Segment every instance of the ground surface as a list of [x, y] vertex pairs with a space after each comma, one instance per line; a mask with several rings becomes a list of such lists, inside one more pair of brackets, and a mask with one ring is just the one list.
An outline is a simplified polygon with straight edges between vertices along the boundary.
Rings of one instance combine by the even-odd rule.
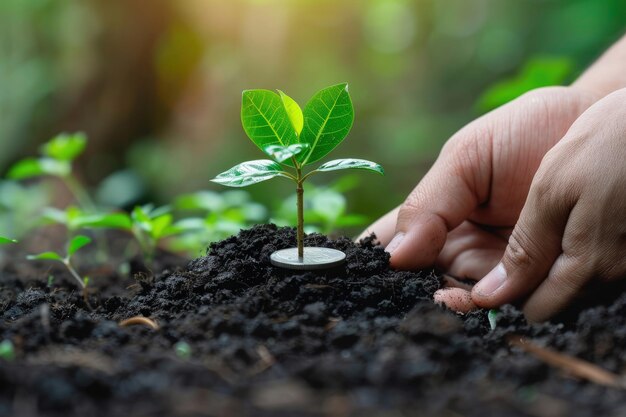
[[[606, 306], [587, 309], [569, 324], [528, 325], [514, 308], [506, 307], [499, 315], [496, 331], [490, 331], [485, 310], [460, 317], [432, 304], [432, 295], [441, 285], [435, 274], [390, 271], [385, 252], [368, 241], [357, 247], [346, 238], [334, 242], [313, 234], [307, 244], [339, 248], [347, 253], [346, 266], [326, 273], [294, 273], [272, 267], [268, 258], [272, 251], [294, 245], [294, 230], [260, 226], [214, 245], [208, 255], [177, 269], [173, 260], [169, 268], [154, 275], [138, 273], [134, 280], [121, 278], [112, 270], [91, 271], [96, 292], [90, 296], [93, 312], [86, 309], [80, 293], [59, 269], [52, 287], [47, 286], [49, 264], [25, 265], [19, 258], [5, 265], [0, 284], [0, 340], [11, 339], [15, 345], [17, 357], [12, 361], [0, 360], [0, 415], [107, 416], [443, 416], [626, 416], [626, 392], [573, 379], [505, 342], [505, 335], [515, 333], [622, 374], [626, 372], [626, 295]], [[157, 331], [143, 325], [120, 327], [117, 322], [138, 315], [154, 318], [161, 327]]]

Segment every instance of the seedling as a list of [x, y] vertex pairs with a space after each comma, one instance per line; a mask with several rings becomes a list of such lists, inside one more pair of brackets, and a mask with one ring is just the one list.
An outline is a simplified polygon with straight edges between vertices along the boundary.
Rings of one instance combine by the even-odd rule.
[[19, 161], [10, 168], [7, 177], [14, 179], [27, 179], [46, 175], [60, 178], [74, 195], [83, 210], [91, 212], [95, 211], [95, 205], [90, 197], [84, 188], [72, 172], [72, 162], [84, 151], [87, 140], [86, 136], [82, 133], [76, 133], [72, 134], [60, 134], [56, 136], [40, 148], [41, 158], [27, 158]]
[[57, 253], [52, 251], [45, 252], [35, 255], [31, 255], [27, 256], [27, 259], [32, 260], [48, 260], [57, 261], [63, 264], [82, 290], [86, 304], [89, 305], [87, 295], [87, 287], [89, 282], [89, 278], [80, 276], [72, 264], [72, 257], [76, 252], [91, 242], [89, 237], [81, 235], [77, 235], [70, 240], [67, 246], [66, 256], [64, 257]]
[[0, 344], [0, 359], [5, 359], [3, 360], [11, 361], [15, 359], [15, 351], [13, 343], [9, 340], [3, 340]]
[[1, 236], [0, 237], [0, 244], [17, 243], [17, 240]]
[[490, 326], [491, 330], [495, 330], [497, 326], [497, 318], [499, 314], [499, 310], [497, 309], [490, 309], [488, 312], [487, 316]]
[[[276, 93], [268, 90], [245, 90], [242, 95], [241, 119], [244, 130], [253, 143], [272, 158], [245, 162], [239, 164], [215, 177], [212, 181], [229, 187], [242, 187], [254, 184], [276, 177], [285, 177], [296, 183], [297, 227], [297, 258], [293, 255], [294, 261], [280, 265], [297, 269], [302, 269], [306, 266], [304, 242], [303, 183], [311, 176], [321, 172], [349, 169], [362, 169], [384, 174], [383, 168], [377, 163], [360, 159], [338, 159], [327, 162], [306, 173], [304, 168], [324, 157], [345, 139], [353, 124], [354, 111], [346, 82], [323, 89], [316, 93], [302, 111], [296, 102], [280, 90]], [[321, 248], [306, 248], [312, 257]], [[314, 262], [319, 266], [325, 263], [318, 260]], [[276, 264], [274, 254], [271, 259]]]

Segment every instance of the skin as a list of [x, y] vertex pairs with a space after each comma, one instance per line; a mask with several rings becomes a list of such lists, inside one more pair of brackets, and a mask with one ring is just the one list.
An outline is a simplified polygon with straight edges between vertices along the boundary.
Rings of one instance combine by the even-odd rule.
[[435, 300], [464, 313], [477, 307], [494, 308], [509, 302], [522, 301], [526, 317], [535, 321], [547, 319], [569, 304], [591, 280], [603, 282], [613, 281], [626, 275], [626, 262], [622, 259], [626, 243], [626, 166], [626, 90], [618, 90], [619, 86], [626, 86], [626, 42], [623, 38], [570, 87], [553, 87], [534, 90], [467, 125], [447, 142], [434, 165], [401, 206], [388, 213], [363, 232], [362, 236], [374, 232], [390, 253], [392, 266], [399, 269], [416, 269], [436, 265], [452, 277], [470, 278], [480, 282], [471, 289], [455, 285], [436, 294]]

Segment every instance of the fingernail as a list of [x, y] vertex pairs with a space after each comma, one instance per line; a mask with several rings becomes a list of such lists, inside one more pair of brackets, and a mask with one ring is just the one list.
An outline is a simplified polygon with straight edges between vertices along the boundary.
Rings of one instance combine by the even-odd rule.
[[484, 296], [489, 296], [498, 290], [505, 282], [507, 278], [506, 270], [501, 262], [498, 265], [476, 284], [474, 289], [479, 295]]
[[398, 232], [389, 243], [385, 248], [386, 252], [391, 253], [393, 253], [401, 243], [405, 236], [405, 232]]

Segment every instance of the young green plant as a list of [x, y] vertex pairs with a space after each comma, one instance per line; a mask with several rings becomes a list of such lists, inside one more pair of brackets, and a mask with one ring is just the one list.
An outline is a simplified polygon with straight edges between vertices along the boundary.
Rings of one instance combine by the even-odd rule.
[[297, 226], [297, 247], [298, 257], [301, 261], [304, 256], [304, 243], [303, 184], [311, 176], [321, 172], [349, 169], [362, 169], [384, 174], [383, 168], [377, 163], [360, 159], [337, 159], [322, 164], [315, 169], [305, 172], [305, 168], [323, 158], [345, 139], [351, 129], [355, 117], [347, 83], [341, 83], [321, 90], [314, 95], [302, 110], [294, 100], [281, 91], [275, 92], [267, 90], [245, 90], [242, 95], [241, 119], [244, 130], [253, 143], [272, 158], [245, 162], [239, 164], [215, 177], [212, 181], [229, 187], [244, 187], [277, 177], [283, 177], [292, 180], [296, 184]]
[[82, 290], [83, 296], [87, 305], [89, 305], [87, 295], [87, 288], [89, 281], [89, 277], [81, 277], [76, 270], [72, 263], [72, 257], [76, 252], [91, 242], [89, 237], [82, 235], [76, 235], [68, 243], [65, 257], [53, 251], [44, 252], [39, 254], [26, 256], [28, 260], [50, 260], [59, 262], [63, 264]]
[[40, 149], [41, 157], [37, 158], [26, 158], [17, 162], [9, 170], [7, 176], [12, 179], [25, 179], [43, 176], [51, 176], [60, 178], [74, 195], [79, 204], [84, 211], [90, 212], [94, 212], [96, 208], [95, 204], [85, 189], [74, 175], [72, 171], [72, 162], [85, 150], [87, 139], [83, 133], [74, 133], [72, 134], [59, 134], [43, 145]]

